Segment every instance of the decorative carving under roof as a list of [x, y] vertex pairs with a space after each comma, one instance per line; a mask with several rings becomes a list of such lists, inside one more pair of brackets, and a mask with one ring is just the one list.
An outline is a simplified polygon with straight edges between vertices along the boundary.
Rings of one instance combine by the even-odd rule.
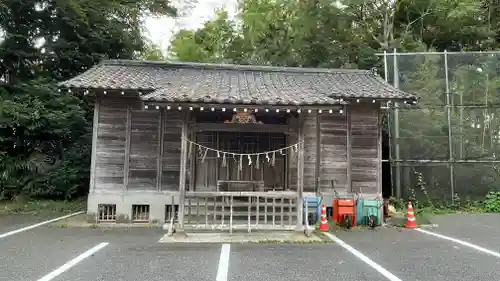
[[263, 124], [263, 122], [261, 121], [257, 121], [255, 115], [250, 112], [247, 112], [241, 111], [234, 114], [231, 120], [225, 120], [224, 123], [231, 123], [250, 124]]

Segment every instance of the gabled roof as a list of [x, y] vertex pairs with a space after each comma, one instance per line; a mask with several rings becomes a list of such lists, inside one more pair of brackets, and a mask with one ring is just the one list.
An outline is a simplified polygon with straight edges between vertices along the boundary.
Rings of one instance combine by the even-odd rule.
[[60, 84], [60, 86], [69, 88], [135, 91], [142, 91], [147, 93], [141, 97], [143, 100], [177, 102], [231, 103], [238, 104], [321, 105], [338, 104], [340, 99], [355, 99], [359, 98], [384, 99], [415, 100], [416, 96], [406, 93], [387, 84], [382, 78], [372, 71], [351, 69], [326, 69], [233, 65], [190, 63], [138, 61], [128, 60], [106, 60], [85, 72]]

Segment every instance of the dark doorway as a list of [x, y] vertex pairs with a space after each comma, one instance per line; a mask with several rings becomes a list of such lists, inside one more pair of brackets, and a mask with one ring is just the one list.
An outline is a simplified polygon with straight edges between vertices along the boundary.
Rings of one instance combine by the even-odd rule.
[[382, 133], [382, 160], [383, 158], [382, 167], [382, 194], [383, 198], [388, 198], [392, 196], [392, 190], [391, 167], [391, 163], [388, 161], [390, 157], [390, 140], [388, 132], [388, 128], [383, 128]]

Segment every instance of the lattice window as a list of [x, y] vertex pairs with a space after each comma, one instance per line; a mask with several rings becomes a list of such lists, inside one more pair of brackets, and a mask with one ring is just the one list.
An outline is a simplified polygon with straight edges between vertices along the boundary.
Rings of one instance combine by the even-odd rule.
[[98, 215], [98, 222], [116, 222], [116, 204], [99, 204], [98, 207], [99, 212]]
[[132, 205], [132, 221], [135, 222], [149, 222], [150, 212], [150, 206], [148, 205]]
[[173, 216], [174, 218], [174, 222], [177, 222], [178, 217], [179, 205], [175, 205], [171, 204], [173, 205], [166, 205], [165, 208], [165, 222], [169, 223], [172, 219]]

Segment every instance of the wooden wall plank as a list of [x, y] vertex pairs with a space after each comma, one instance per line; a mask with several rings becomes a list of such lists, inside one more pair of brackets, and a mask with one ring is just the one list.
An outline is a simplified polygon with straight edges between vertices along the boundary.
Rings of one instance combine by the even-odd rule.
[[124, 182], [125, 145], [126, 141], [126, 123], [127, 107], [123, 105], [123, 100], [104, 99], [99, 100], [99, 109], [97, 131], [97, 137], [95, 147], [95, 189], [122, 189]]
[[304, 123], [302, 128], [304, 136], [304, 146], [303, 180], [304, 192], [315, 192], [315, 177], [316, 155], [316, 113], [309, 113], [300, 115], [304, 117]]
[[183, 117], [184, 112], [170, 111], [165, 111], [165, 119], [163, 133], [163, 150], [162, 167], [161, 190], [178, 191], [179, 189], [179, 182], [181, 154], [181, 136]]
[[94, 103], [93, 127], [92, 143], [91, 156], [90, 179], [89, 188], [89, 192], [91, 192], [95, 189], [96, 177], [95, 173], [96, 173], [97, 148], [98, 138], [99, 117], [100, 105], [100, 99], [98, 98], [97, 97]]
[[379, 142], [379, 110], [377, 106], [352, 106], [351, 124], [352, 128], [352, 191], [374, 194], [378, 193], [378, 182], [379, 178], [378, 174]]
[[126, 127], [125, 138], [126, 136], [125, 149], [124, 170], [124, 187], [127, 188], [128, 186], [130, 175], [130, 159], [131, 137], [131, 133], [132, 109], [132, 105], [128, 103], [127, 107], [126, 122]]
[[322, 192], [333, 192], [332, 185], [333, 180], [333, 186], [337, 192], [343, 192], [347, 190], [348, 183], [347, 174], [348, 168], [347, 131], [348, 127], [347, 120], [347, 116], [339, 113], [334, 113], [330, 114], [323, 114], [320, 116], [321, 138], [321, 160], [320, 183], [320, 188]]
[[130, 168], [128, 189], [138, 189], [155, 190], [157, 187], [156, 180], [157, 168], [158, 134], [158, 130], [160, 114], [160, 110], [144, 110], [141, 108], [132, 108], [131, 113], [131, 127], [130, 150]]
[[158, 127], [158, 136], [157, 155], [156, 184], [156, 189], [161, 191], [162, 171], [163, 163], [162, 158], [163, 160], [164, 146], [164, 129], [165, 115], [165, 111], [163, 108], [161, 111], [160, 109], [160, 114], [158, 122], [159, 126]]

